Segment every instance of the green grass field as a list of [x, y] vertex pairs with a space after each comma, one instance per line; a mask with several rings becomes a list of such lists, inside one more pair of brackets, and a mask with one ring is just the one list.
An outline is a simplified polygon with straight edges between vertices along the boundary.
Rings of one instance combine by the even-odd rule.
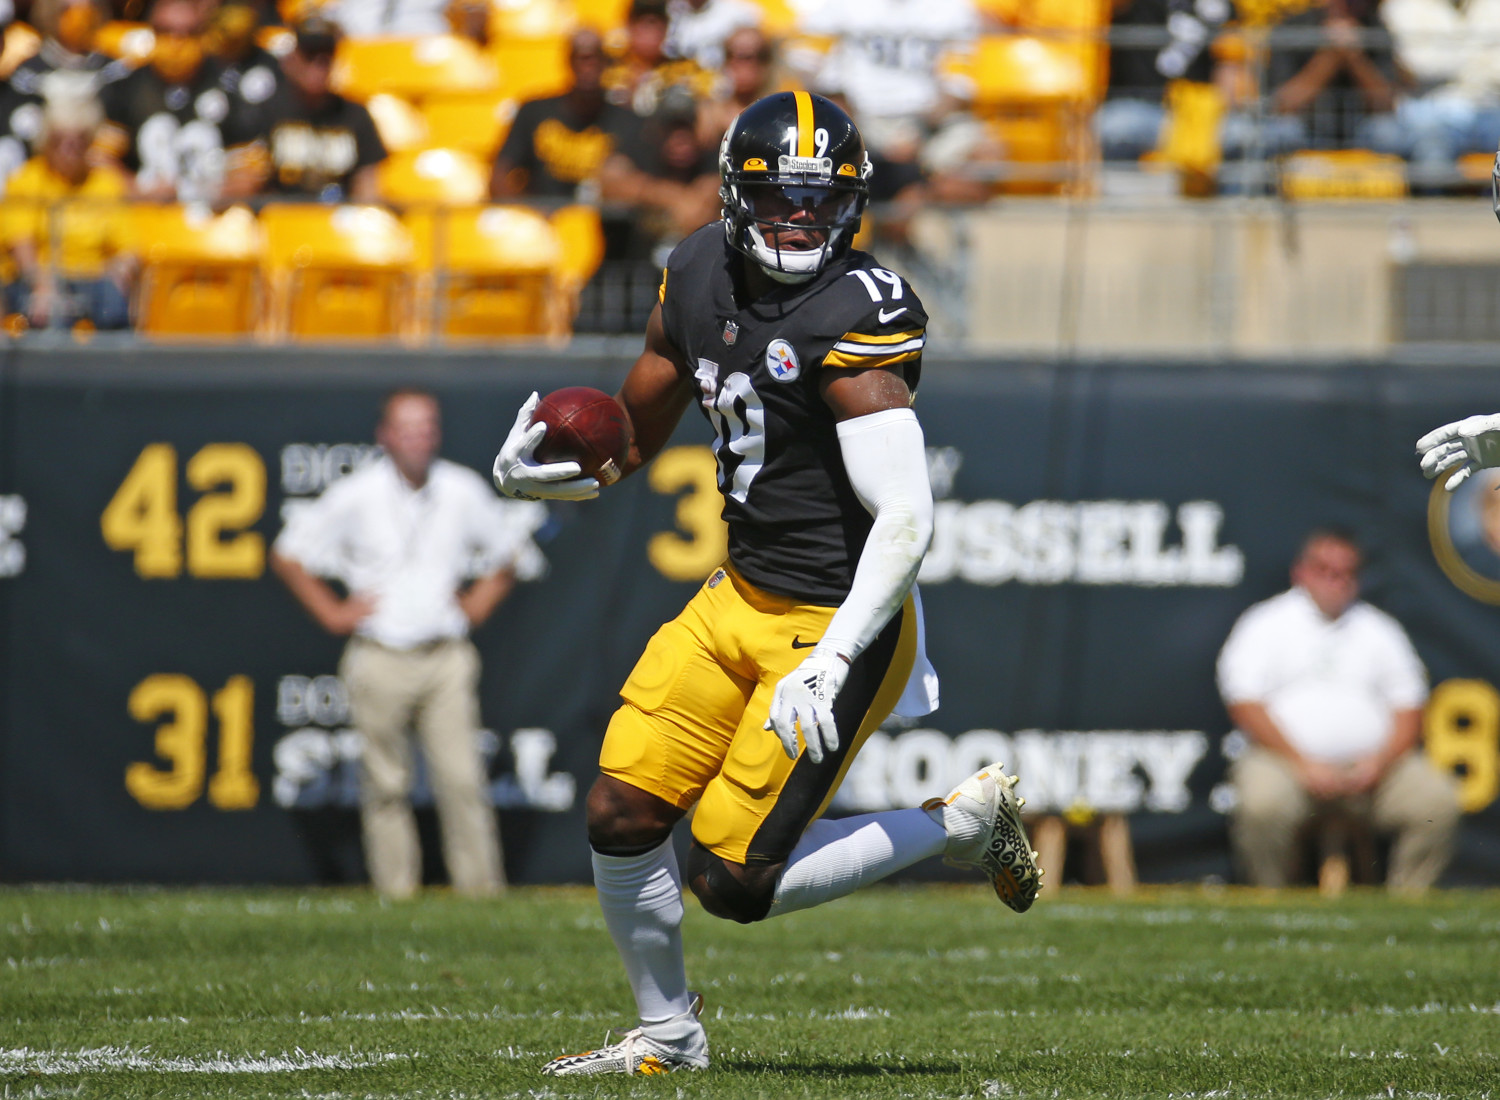
[[383, 905], [363, 892], [1, 890], [0, 901], [0, 1097], [552, 1098], [557, 1097], [1112, 1097], [1489, 1097], [1500, 1093], [1500, 894], [1453, 891], [1414, 903], [1360, 892], [1341, 899], [1199, 890], [1149, 891], [1129, 901], [1075, 889], [1017, 918], [978, 887], [877, 888], [821, 909], [746, 928], [711, 920], [690, 903], [686, 927], [690, 981], [704, 991], [715, 1063], [707, 1073], [648, 1079], [544, 1079], [536, 1069], [549, 1055], [594, 1046], [608, 1027], [627, 1024], [628, 989], [588, 890], [521, 889], [499, 903], [475, 903], [436, 894], [414, 903]]

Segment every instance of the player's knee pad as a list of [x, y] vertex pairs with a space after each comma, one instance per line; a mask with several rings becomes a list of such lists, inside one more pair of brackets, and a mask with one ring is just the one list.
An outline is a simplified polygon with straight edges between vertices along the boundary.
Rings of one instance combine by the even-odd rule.
[[689, 885], [706, 911], [715, 916], [745, 924], [758, 922], [768, 915], [774, 896], [772, 889], [757, 889], [740, 881], [728, 870], [721, 858], [695, 842], [690, 850], [687, 863]]

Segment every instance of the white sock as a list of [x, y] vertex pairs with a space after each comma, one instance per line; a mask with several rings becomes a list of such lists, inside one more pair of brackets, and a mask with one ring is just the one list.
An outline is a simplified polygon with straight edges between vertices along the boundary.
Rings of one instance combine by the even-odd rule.
[[806, 909], [843, 896], [928, 857], [943, 853], [948, 838], [944, 828], [922, 809], [904, 809], [835, 820], [817, 820], [808, 827], [794, 849], [778, 883], [769, 916]]
[[[638, 856], [618, 857], [591, 852], [594, 878], [604, 919], [624, 964], [643, 1026], [664, 1024], [676, 1017], [690, 1015], [691, 1004], [686, 984], [684, 957], [680, 928], [684, 912], [681, 877], [670, 838], [657, 848]], [[666, 1030], [692, 1030], [686, 1025], [695, 1021], [683, 1021], [683, 1027]]]

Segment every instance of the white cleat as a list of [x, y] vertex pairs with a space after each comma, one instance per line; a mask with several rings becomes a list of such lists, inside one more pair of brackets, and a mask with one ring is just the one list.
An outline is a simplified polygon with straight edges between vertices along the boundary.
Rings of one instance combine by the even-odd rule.
[[614, 1028], [605, 1036], [605, 1046], [575, 1055], [560, 1056], [545, 1064], [541, 1071], [547, 1075], [585, 1075], [608, 1074], [647, 1076], [660, 1075], [680, 1070], [705, 1069], [709, 1063], [708, 1045], [705, 1031], [697, 1019], [704, 1007], [701, 993], [693, 992], [690, 1013], [693, 1028], [686, 1038], [669, 1042], [651, 1038], [639, 1027], [620, 1033]]
[[997, 763], [962, 781], [946, 798], [929, 800], [923, 807], [946, 829], [949, 837], [944, 859], [952, 865], [979, 868], [990, 880], [998, 899], [1016, 912], [1026, 912], [1037, 898], [1043, 872], [1036, 863], [1037, 853], [1031, 849], [1019, 812], [1025, 801], [1015, 794], [1016, 776], [1005, 777], [1002, 764]]

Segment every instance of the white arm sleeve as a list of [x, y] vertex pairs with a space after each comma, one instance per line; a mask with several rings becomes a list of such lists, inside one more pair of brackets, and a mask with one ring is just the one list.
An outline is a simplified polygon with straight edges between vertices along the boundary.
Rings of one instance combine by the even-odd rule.
[[875, 520], [856, 566], [851, 590], [832, 618], [819, 647], [830, 647], [851, 660], [865, 649], [900, 607], [913, 584], [933, 534], [933, 508], [922, 429], [912, 409], [885, 410], [838, 423], [837, 428], [844, 465], [855, 493]]

